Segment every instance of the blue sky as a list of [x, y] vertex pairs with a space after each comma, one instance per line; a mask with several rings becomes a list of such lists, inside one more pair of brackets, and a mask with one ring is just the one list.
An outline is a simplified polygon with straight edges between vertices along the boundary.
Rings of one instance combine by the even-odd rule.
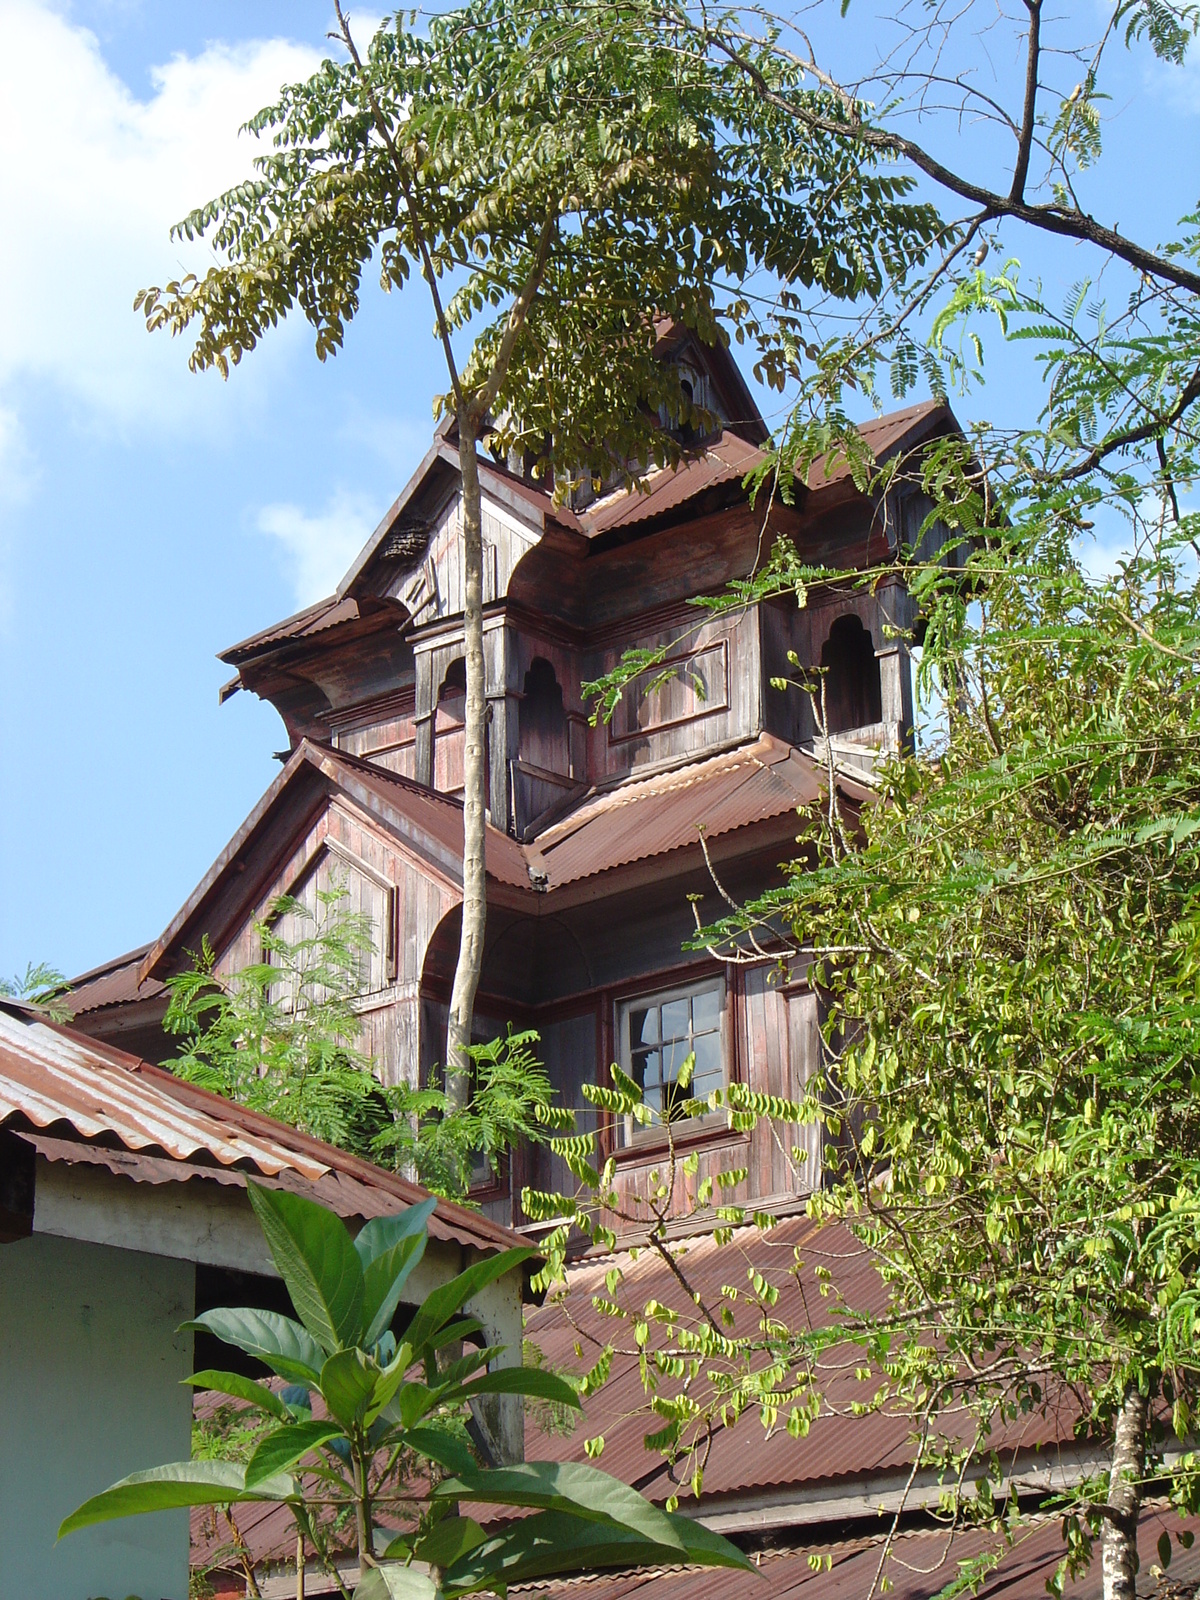
[[[0, 0], [0, 120], [6, 155], [0, 174], [0, 862], [0, 975], [42, 958], [73, 974], [157, 935], [278, 770], [272, 754], [285, 740], [275, 711], [244, 693], [218, 708], [219, 650], [329, 591], [418, 460], [429, 438], [432, 395], [445, 384], [423, 297], [368, 294], [341, 356], [322, 366], [300, 321], [271, 338], [228, 382], [189, 374], [182, 345], [146, 334], [131, 308], [135, 289], [204, 263], [204, 251], [171, 245], [168, 224], [248, 171], [254, 147], [235, 130], [282, 82], [308, 73], [323, 53], [331, 9], [322, 1], [169, 4], [164, 0]], [[1192, 67], [1169, 74], [1138, 54], [1119, 67], [1113, 137], [1096, 206], [1131, 232], [1164, 233], [1200, 192], [1200, 76]], [[1001, 358], [988, 391], [959, 409], [1001, 420], [1028, 405], [1028, 374]], [[1069, 251], [1043, 256], [1050, 281], [1064, 286], [1083, 269]], [[858, 11], [846, 26], [861, 39], [870, 13]], [[47, 80], [56, 88], [53, 111], [41, 101]]]

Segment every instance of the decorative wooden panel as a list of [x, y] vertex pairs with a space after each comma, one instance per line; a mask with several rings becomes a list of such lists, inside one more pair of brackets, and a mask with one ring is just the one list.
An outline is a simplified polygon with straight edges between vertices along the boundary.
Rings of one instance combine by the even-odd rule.
[[[696, 652], [664, 662], [662, 668], [647, 673], [626, 687], [610, 724], [610, 741], [617, 741], [668, 728], [693, 719], [728, 709], [729, 697], [727, 642], [722, 639]], [[671, 671], [665, 681], [659, 681], [663, 671]]]

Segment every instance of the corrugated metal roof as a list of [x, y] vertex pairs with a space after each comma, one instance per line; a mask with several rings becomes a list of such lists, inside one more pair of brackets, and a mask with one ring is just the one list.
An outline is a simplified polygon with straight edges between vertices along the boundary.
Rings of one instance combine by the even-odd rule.
[[69, 986], [69, 1006], [74, 1015], [85, 1014], [110, 1005], [125, 1004], [135, 1000], [151, 998], [162, 991], [163, 985], [156, 979], [142, 979], [140, 975], [144, 961], [151, 947], [146, 944], [137, 949], [76, 977]]
[[276, 643], [312, 636], [342, 622], [356, 620], [359, 615], [358, 604], [353, 598], [340, 599], [334, 594], [254, 634], [223, 651], [218, 659], [234, 664]]
[[[908, 1467], [912, 1460], [912, 1422], [900, 1412], [849, 1415], [851, 1402], [870, 1400], [877, 1380], [858, 1381], [853, 1372], [858, 1363], [849, 1355], [826, 1379], [828, 1405], [803, 1439], [793, 1439], [782, 1425], [768, 1437], [756, 1413], [745, 1415], [737, 1426], [715, 1432], [704, 1471], [704, 1501], [769, 1489], [794, 1488], [798, 1493], [817, 1484], [862, 1479]], [[884, 1290], [870, 1258], [848, 1231], [836, 1226], [821, 1228], [802, 1217], [783, 1222], [767, 1234], [753, 1228], [739, 1229], [730, 1245], [721, 1247], [702, 1235], [687, 1250], [684, 1273], [709, 1304], [720, 1303], [722, 1285], [744, 1286], [752, 1269], [780, 1289], [773, 1315], [795, 1326], [829, 1324], [833, 1302], [821, 1295], [812, 1271], [818, 1264], [829, 1268], [836, 1288], [854, 1308], [882, 1307]], [[614, 1298], [636, 1310], [653, 1298], [693, 1315], [668, 1269], [653, 1252], [643, 1251], [635, 1261], [628, 1252], [581, 1263], [571, 1270], [565, 1307], [551, 1300], [528, 1322], [527, 1337], [542, 1350], [550, 1367], [580, 1371], [575, 1340], [607, 1342], [621, 1326], [594, 1310], [591, 1295], [605, 1291], [605, 1273], [616, 1264], [625, 1272], [624, 1285]], [[661, 1502], [677, 1489], [660, 1454], [645, 1447], [644, 1437], [658, 1425], [648, 1417], [636, 1356], [616, 1356], [605, 1387], [585, 1403], [585, 1420], [572, 1435], [538, 1438], [529, 1453], [561, 1459], [583, 1459], [583, 1439], [602, 1434], [606, 1443], [599, 1465]], [[1023, 1418], [995, 1440], [1008, 1451], [1072, 1441], [1076, 1411], [1065, 1394], [1046, 1413]], [[799, 1281], [793, 1274], [797, 1245], [806, 1266]]]
[[[764, 1551], [757, 1559], [758, 1572], [667, 1569], [513, 1586], [509, 1595], [550, 1600], [702, 1600], [829, 1600], [860, 1600], [871, 1591], [886, 1535], [883, 1531], [863, 1538], [833, 1541], [817, 1537], [790, 1548]], [[937, 1593], [958, 1575], [958, 1563], [995, 1548], [995, 1537], [979, 1530], [959, 1530], [951, 1540], [949, 1529], [927, 1528], [900, 1530], [887, 1569], [893, 1600], [922, 1600]], [[975, 1592], [984, 1599], [1003, 1595], [1005, 1600], [1045, 1600], [1047, 1582], [1064, 1552], [1060, 1516], [1037, 1518]], [[1196, 1518], [1182, 1520], [1163, 1503], [1144, 1509], [1139, 1528], [1138, 1596], [1161, 1596], [1165, 1591], [1154, 1575], [1157, 1541], [1164, 1530], [1172, 1536], [1186, 1528], [1194, 1534], [1200, 1525]], [[1198, 1540], [1189, 1552], [1177, 1547], [1167, 1577], [1185, 1595], [1200, 1578], [1200, 1544]], [[1063, 1593], [1075, 1600], [1089, 1600], [1102, 1592], [1099, 1550], [1085, 1576], [1065, 1582]], [[810, 1557], [821, 1558], [817, 1571], [810, 1564]], [[826, 1556], [833, 1565], [824, 1571]]]
[[[144, 1182], [185, 1181], [204, 1178], [244, 1183], [247, 1170], [316, 1198], [342, 1216], [369, 1219], [426, 1199], [427, 1193], [417, 1185], [269, 1118], [176, 1078], [169, 1073], [39, 1016], [29, 1007], [0, 1000], [0, 1124], [33, 1132], [34, 1142], [43, 1141], [46, 1159], [100, 1161], [122, 1175]], [[428, 1228], [433, 1238], [485, 1251], [528, 1243], [517, 1234], [449, 1201], [439, 1201]], [[82, 1143], [61, 1137], [69, 1127]]]
[[699, 455], [686, 459], [678, 467], [660, 469], [649, 475], [645, 489], [622, 488], [593, 503], [578, 514], [586, 535], [593, 538], [617, 528], [632, 525], [666, 513], [712, 487], [725, 482], [739, 481], [764, 458], [762, 451], [735, 433], [723, 430]]
[[[539, 834], [527, 851], [545, 873], [551, 889], [591, 875], [698, 843], [702, 829], [708, 839], [811, 805], [822, 794], [823, 770], [814, 759], [770, 735], [763, 735], [752, 744], [586, 797], [569, 815]], [[839, 789], [859, 802], [870, 792], [852, 781], [839, 779]]]
[[[664, 469], [651, 474], [644, 489], [619, 489], [582, 511], [579, 518], [589, 538], [663, 515], [717, 484], [741, 479], [765, 459], [764, 451], [725, 429], [699, 453], [672, 469]], [[858, 430], [878, 464], [908, 441], [922, 438], [942, 414], [953, 425], [950, 409], [939, 402], [929, 401], [858, 424]], [[851, 479], [850, 463], [842, 452], [835, 452], [816, 458], [807, 474], [807, 488], [814, 493], [839, 485]]]

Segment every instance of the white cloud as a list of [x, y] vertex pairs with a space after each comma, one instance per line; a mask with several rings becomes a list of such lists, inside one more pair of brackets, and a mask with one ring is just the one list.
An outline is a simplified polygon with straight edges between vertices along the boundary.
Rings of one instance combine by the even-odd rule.
[[332, 593], [376, 526], [380, 507], [365, 495], [340, 490], [331, 497], [323, 511], [311, 516], [293, 503], [273, 503], [262, 508], [256, 520], [259, 531], [278, 540], [288, 555], [297, 606], [302, 607]]
[[[5, 154], [0, 174], [0, 394], [10, 402], [20, 381], [47, 380], [81, 406], [89, 423], [118, 427], [178, 422], [190, 416], [214, 387], [187, 373], [184, 349], [164, 334], [150, 337], [131, 306], [137, 288], [207, 264], [206, 247], [172, 245], [168, 228], [190, 209], [248, 175], [258, 141], [236, 133], [242, 121], [274, 96], [282, 83], [309, 75], [320, 60], [319, 50], [281, 40], [211, 45], [195, 57], [178, 56], [152, 73], [153, 95], [141, 100], [107, 67], [94, 36], [36, 0], [0, 0], [0, 136]], [[53, 105], [47, 104], [45, 75], [35, 64], [53, 63]]]

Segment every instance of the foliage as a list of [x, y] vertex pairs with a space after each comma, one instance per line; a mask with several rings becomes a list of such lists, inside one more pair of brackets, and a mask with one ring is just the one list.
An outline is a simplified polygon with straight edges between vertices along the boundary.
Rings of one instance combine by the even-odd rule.
[[476, 442], [525, 463], [564, 496], [577, 484], [680, 459], [684, 430], [710, 419], [688, 400], [678, 368], [657, 358], [664, 324], [689, 328], [709, 345], [723, 338], [718, 282], [735, 318], [744, 310], [743, 279], [755, 263], [835, 300], [851, 299], [927, 252], [939, 226], [930, 207], [909, 201], [912, 183], [822, 131], [791, 129], [732, 65], [727, 71], [681, 47], [681, 26], [668, 4], [548, 5], [545, 0], [478, 0], [441, 16], [386, 19], [363, 57], [335, 0], [346, 61], [331, 61], [249, 122], [250, 132], [272, 139], [255, 178], [191, 213], [176, 233], [209, 241], [219, 259], [207, 272], [138, 294], [148, 328], [195, 333], [191, 366], [228, 372], [285, 314], [298, 307], [314, 328], [319, 358], [337, 350], [358, 307], [362, 271], [377, 263], [383, 289], [400, 289], [417, 269], [426, 279], [450, 385], [437, 407], [454, 419], [462, 473], [465, 668], [463, 914], [447, 1032], [448, 1091], [456, 1099], [465, 1085], [486, 924], [482, 520]]
[[497, 1173], [508, 1152], [521, 1140], [541, 1141], [544, 1137], [544, 1123], [555, 1093], [545, 1069], [534, 1052], [539, 1039], [535, 1031], [510, 1031], [504, 1036], [471, 1046], [471, 1081], [469, 1094], [456, 1101], [436, 1081], [424, 1090], [410, 1090], [403, 1086], [387, 1091], [394, 1117], [372, 1140], [372, 1156], [378, 1160], [411, 1163], [422, 1183], [436, 1193], [461, 1197], [476, 1185], [480, 1171]]
[[[287, 895], [274, 900], [266, 917], [252, 926], [252, 937], [261, 944], [262, 958], [228, 974], [221, 971], [206, 938], [188, 970], [166, 980], [170, 998], [163, 1028], [181, 1041], [177, 1055], [163, 1064], [174, 1074], [361, 1155], [370, 1155], [373, 1140], [391, 1119], [386, 1098], [357, 1042], [362, 1030], [355, 1003], [363, 993], [365, 972], [373, 947], [369, 917], [348, 911], [344, 888], [318, 890], [314, 909]], [[289, 922], [297, 934], [289, 940], [285, 930]]]
[[72, 1013], [64, 998], [70, 981], [53, 966], [43, 962], [28, 962], [24, 974], [16, 974], [9, 978], [0, 978], [0, 996], [21, 1000], [38, 1007], [54, 1021], [69, 1021]]
[[[1041, 1417], [1104, 1446], [1111, 1465], [1062, 1494], [1063, 1584], [1103, 1544], [1105, 1596], [1133, 1596], [1139, 1505], [1151, 1482], [1166, 1480], [1181, 1507], [1197, 1506], [1195, 1294], [1200, 1157], [1195, 1126], [1200, 789], [1196, 681], [1200, 663], [1199, 519], [1188, 511], [1200, 464], [1200, 242], [1193, 214], [1159, 250], [1097, 229], [1072, 192], [1036, 202], [1023, 194], [1029, 170], [1015, 171], [1013, 193], [964, 225], [931, 278], [897, 280], [850, 331], [793, 305], [755, 336], [791, 344], [797, 400], [777, 450], [749, 486], [787, 496], [819, 454], [844, 455], [858, 487], [887, 513], [900, 494], [924, 497], [924, 541], [852, 581], [906, 586], [921, 624], [920, 688], [950, 709], [944, 746], [880, 765], [878, 800], [860, 811], [839, 798], [836, 758], [828, 749], [827, 796], [805, 819], [802, 851], [784, 885], [697, 937], [720, 957], [810, 971], [824, 1002], [824, 1066], [795, 1105], [735, 1085], [685, 1116], [720, 1107], [738, 1130], [765, 1119], [782, 1145], [801, 1121], [823, 1127], [823, 1184], [808, 1208], [823, 1227], [782, 1267], [693, 1298], [677, 1200], [721, 1240], [736, 1226], [772, 1223], [733, 1201], [744, 1172], [700, 1184], [672, 1125], [640, 1219], [649, 1247], [673, 1263], [681, 1289], [671, 1304], [644, 1303], [616, 1266], [594, 1304], [613, 1330], [584, 1384], [600, 1383], [617, 1347], [639, 1356], [651, 1445], [676, 1458], [675, 1477], [700, 1492], [711, 1431], [751, 1412], [802, 1437], [820, 1413], [884, 1414], [910, 1424], [913, 1460], [939, 1477], [948, 1528], [983, 1522], [997, 1544], [959, 1573], [957, 1589], [978, 1589], [1007, 1541], [1021, 1538], [1020, 1509], [1007, 1488], [1012, 1438]], [[1011, 430], [985, 425], [877, 463], [849, 423], [847, 398], [888, 383], [901, 395], [923, 373], [936, 396], [982, 384], [986, 340], [997, 335], [1042, 378], [1042, 411]], [[982, 267], [1003, 218], [1083, 240], [1107, 255], [1105, 297], [1084, 280], [1056, 308], [1011, 259], [996, 273]], [[575, 1197], [528, 1196], [531, 1215], [569, 1215], [585, 1234], [607, 1243], [622, 1202], [587, 1138], [557, 1143], [581, 1188]], [[1100, 156], [1099, 89], [1088, 77], [1035, 154], [1059, 183]], [[774, 596], [807, 597], [848, 580], [788, 545], [700, 615]], [[908, 91], [896, 74], [897, 100], [863, 110], [846, 137], [888, 147], [955, 193], [968, 182], [892, 131]], [[1166, 57], [1180, 60], [1197, 21], [1192, 8], [1110, 13]], [[812, 75], [811, 56], [788, 56], [779, 33], [732, 39], [726, 42], [766, 66], [780, 92]], [[595, 1102], [615, 1117], [651, 1115], [617, 1070]], [[823, 673], [796, 661], [780, 692], [806, 695], [821, 730]], [[628, 679], [659, 664], [632, 658], [594, 687], [604, 715]], [[916, 27], [906, 66], [920, 96], [936, 81], [917, 65], [926, 40]], [[879, 1271], [871, 1293], [853, 1266], [865, 1256]], [[1028, 7], [1028, 45], [1036, 69], [1038, 8]], [[1029, 127], [1044, 86], [1035, 69]], [[875, 1581], [887, 1586], [888, 1541]]]
[[262, 945], [263, 959], [223, 974], [206, 940], [189, 970], [166, 980], [170, 999], [163, 1027], [183, 1040], [179, 1054], [163, 1064], [173, 1073], [385, 1166], [407, 1166], [433, 1192], [463, 1200], [481, 1162], [495, 1169], [509, 1149], [522, 1140], [541, 1140], [553, 1090], [535, 1053], [536, 1033], [513, 1033], [472, 1047], [472, 1091], [457, 1104], [436, 1084], [423, 1090], [380, 1084], [358, 1042], [362, 1031], [359, 1013], [374, 945], [369, 917], [349, 910], [344, 887], [317, 891], [315, 909], [292, 897], [279, 897], [251, 933]]
[[[299, 1320], [249, 1308], [208, 1311], [186, 1327], [203, 1329], [261, 1361], [290, 1386], [282, 1391], [230, 1372], [198, 1372], [189, 1381], [250, 1406], [270, 1424], [246, 1462], [197, 1459], [134, 1473], [84, 1504], [61, 1524], [60, 1535], [116, 1518], [185, 1506], [273, 1502], [289, 1506], [300, 1536], [350, 1600], [319, 1517], [341, 1512], [353, 1517], [361, 1578], [355, 1600], [440, 1600], [584, 1568], [672, 1562], [750, 1568], [735, 1547], [685, 1518], [660, 1511], [627, 1486], [589, 1466], [541, 1462], [480, 1469], [462, 1435], [462, 1421], [472, 1400], [505, 1395], [531, 1396], [578, 1408], [578, 1394], [563, 1378], [538, 1368], [498, 1366], [503, 1346], [456, 1351], [483, 1330], [468, 1305], [491, 1284], [522, 1265], [534, 1253], [521, 1247], [485, 1257], [427, 1295], [398, 1337], [392, 1327], [406, 1282], [423, 1257], [433, 1199], [393, 1216], [374, 1220], [353, 1237], [338, 1217], [303, 1197], [249, 1183], [249, 1195]], [[491, 1534], [456, 1508], [460, 1499], [532, 1509], [534, 1514]], [[425, 1482], [405, 1477], [415, 1461]], [[428, 1562], [428, 1577], [412, 1564]]]

